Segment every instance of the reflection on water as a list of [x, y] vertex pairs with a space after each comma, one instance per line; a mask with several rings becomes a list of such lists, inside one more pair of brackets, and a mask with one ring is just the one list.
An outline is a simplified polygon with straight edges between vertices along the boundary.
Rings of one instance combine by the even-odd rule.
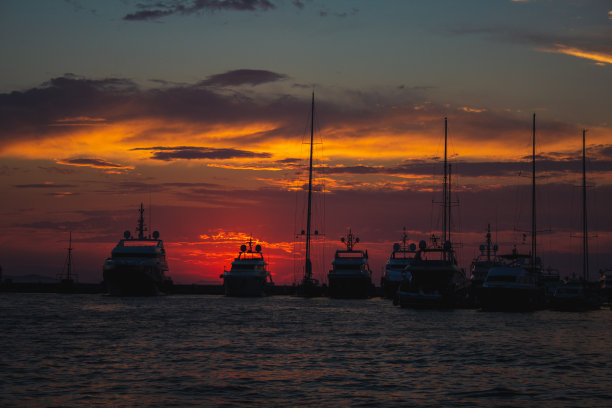
[[539, 312], [527, 314], [486, 313], [470, 310], [442, 311], [415, 311], [396, 307], [384, 299], [357, 300], [308, 299], [287, 297], [240, 299], [215, 296], [172, 296], [156, 298], [116, 298], [96, 295], [0, 294], [0, 340], [4, 378], [0, 395], [1, 406], [330, 406], [544, 406], [609, 406], [612, 373], [611, 310], [582, 313]]

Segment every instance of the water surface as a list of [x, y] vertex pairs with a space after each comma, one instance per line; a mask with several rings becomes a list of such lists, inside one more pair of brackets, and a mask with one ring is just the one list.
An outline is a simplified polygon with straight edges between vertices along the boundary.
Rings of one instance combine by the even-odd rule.
[[419, 311], [394, 307], [390, 301], [378, 298], [362, 300], [307, 299], [279, 296], [249, 299], [204, 295], [191, 295], [150, 298], [118, 298], [95, 295], [26, 294], [0, 293], [0, 344], [2, 348], [0, 406], [14, 406], [178, 406], [406, 406], [609, 407], [612, 396], [612, 346], [612, 310], [583, 313], [542, 312], [528, 313], [486, 313], [473, 310]]

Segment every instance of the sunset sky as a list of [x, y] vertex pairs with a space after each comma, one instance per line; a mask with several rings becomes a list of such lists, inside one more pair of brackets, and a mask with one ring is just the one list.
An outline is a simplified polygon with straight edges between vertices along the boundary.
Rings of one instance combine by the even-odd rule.
[[101, 282], [103, 262], [125, 230], [135, 231], [140, 203], [144, 203], [146, 220], [165, 242], [172, 277], [177, 283], [220, 282], [219, 276], [249, 236], [261, 244], [276, 283], [290, 284], [299, 278], [302, 240], [295, 235], [305, 227], [305, 192], [311, 95], [315, 92], [315, 228], [323, 233], [314, 242], [314, 276], [324, 280], [341, 237], [350, 226], [370, 255], [370, 264], [377, 284], [393, 244], [401, 239], [404, 226], [412, 243], [440, 232], [444, 117], [448, 118], [449, 156], [452, 167], [452, 234], [466, 271], [490, 224], [501, 253], [529, 246], [532, 114], [536, 114], [538, 244], [543, 264], [560, 270], [562, 277], [581, 272], [581, 168], [582, 128], [587, 129], [588, 181], [591, 279], [599, 278], [598, 270], [612, 267], [612, 60], [612, 3], [608, 0], [416, 0], [412, 1], [178, 0], [3, 0], [0, 4], [0, 141], [0, 263], [6, 276], [60, 274], [72, 230], [74, 266], [82, 282]]

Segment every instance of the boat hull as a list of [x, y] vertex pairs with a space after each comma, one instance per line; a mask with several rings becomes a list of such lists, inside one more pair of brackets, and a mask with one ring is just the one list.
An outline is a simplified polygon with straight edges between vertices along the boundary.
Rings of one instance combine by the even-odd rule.
[[103, 272], [104, 282], [109, 294], [113, 296], [155, 296], [165, 294], [170, 290], [172, 285], [171, 280], [165, 277], [162, 271], [147, 267], [119, 267], [115, 268], [105, 268]]
[[223, 278], [223, 287], [225, 296], [236, 297], [259, 297], [269, 295], [270, 289], [265, 277], [249, 276], [237, 276], [225, 275]]
[[413, 292], [398, 290], [396, 294], [396, 302], [403, 308], [430, 309], [443, 308], [443, 309], [456, 307], [457, 301], [456, 297], [438, 293], [433, 293]]
[[296, 291], [296, 296], [309, 298], [325, 296], [327, 288], [328, 287], [320, 285], [314, 281], [305, 279], [297, 286]]
[[421, 308], [446, 308], [465, 307], [468, 303], [468, 283], [461, 269], [455, 265], [445, 262], [435, 262], [428, 262], [416, 263], [410, 270], [410, 278], [402, 282], [399, 287], [396, 295], [393, 300], [402, 307]]
[[393, 299], [395, 296], [399, 287], [401, 282], [399, 281], [394, 281], [386, 279], [383, 279], [382, 286], [383, 292], [383, 296], [388, 299]]
[[328, 296], [332, 298], [357, 299], [370, 298], [373, 293], [373, 285], [369, 276], [357, 275], [341, 275], [329, 274], [328, 279], [329, 283]]
[[543, 309], [545, 305], [544, 288], [525, 288], [503, 287], [482, 287], [479, 292], [480, 308], [485, 311], [520, 312], [525, 312]]

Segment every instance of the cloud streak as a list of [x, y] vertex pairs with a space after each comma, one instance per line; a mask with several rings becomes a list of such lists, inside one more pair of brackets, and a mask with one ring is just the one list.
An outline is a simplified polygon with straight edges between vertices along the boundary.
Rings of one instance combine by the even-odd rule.
[[572, 36], [553, 35], [519, 30], [511, 28], [497, 27], [483, 27], [475, 28], [471, 27], [469, 28], [456, 28], [450, 31], [457, 35], [476, 35], [487, 36], [498, 40], [506, 42], [527, 44], [533, 46], [537, 50], [542, 52], [562, 54], [593, 61], [601, 65], [612, 64], [612, 38], [606, 30], [598, 31], [594, 29], [588, 32], [578, 32]]
[[196, 14], [205, 11], [211, 12], [228, 10], [239, 11], [265, 11], [277, 8], [274, 4], [268, 0], [197, 0], [187, 1], [167, 0], [165, 1], [150, 1], [138, 4], [139, 10], [135, 12], [127, 14], [122, 19], [126, 21], [142, 21], [153, 20], [172, 15], [187, 15]]
[[249, 85], [253, 86], [281, 80], [289, 78], [286, 75], [264, 70], [241, 69], [225, 72], [225, 73], [213, 75], [198, 84], [204, 86], [232, 86]]
[[75, 166], [87, 167], [103, 169], [123, 170], [124, 169], [133, 169], [133, 166], [126, 166], [106, 161], [107, 160], [96, 158], [77, 158], [73, 159], [66, 159], [58, 160], [57, 163], [59, 164]]
[[206, 147], [184, 146], [170, 147], [156, 146], [158, 147], [140, 148], [130, 149], [134, 151], [140, 150], [153, 151], [152, 159], [166, 161], [181, 160], [197, 160], [201, 159], [222, 160], [242, 158], [270, 158], [272, 154], [266, 153], [259, 153], [236, 149], [226, 148], [221, 149]]

